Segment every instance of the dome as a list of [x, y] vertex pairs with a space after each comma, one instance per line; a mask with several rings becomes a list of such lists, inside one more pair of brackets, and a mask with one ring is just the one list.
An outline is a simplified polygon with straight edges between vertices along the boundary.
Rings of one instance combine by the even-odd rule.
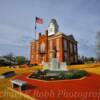
[[49, 26], [51, 23], [55, 26], [58, 27], [58, 25], [56, 19], [52, 18], [54, 19], [51, 19]]
[[56, 19], [51, 19], [50, 23], [57, 23]]

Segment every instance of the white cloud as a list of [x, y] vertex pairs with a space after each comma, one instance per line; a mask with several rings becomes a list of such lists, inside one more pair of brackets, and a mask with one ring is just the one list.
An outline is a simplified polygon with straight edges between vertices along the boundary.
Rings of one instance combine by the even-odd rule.
[[12, 45], [21, 46], [28, 45], [28, 44], [31, 40], [32, 39], [28, 32], [18, 29], [15, 28], [15, 27], [8, 25], [4, 24], [0, 24], [0, 44], [5, 44]]

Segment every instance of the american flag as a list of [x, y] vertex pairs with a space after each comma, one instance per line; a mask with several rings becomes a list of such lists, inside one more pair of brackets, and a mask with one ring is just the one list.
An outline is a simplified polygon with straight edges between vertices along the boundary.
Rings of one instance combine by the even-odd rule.
[[36, 17], [36, 23], [41, 24], [43, 24], [43, 19], [42, 18]]

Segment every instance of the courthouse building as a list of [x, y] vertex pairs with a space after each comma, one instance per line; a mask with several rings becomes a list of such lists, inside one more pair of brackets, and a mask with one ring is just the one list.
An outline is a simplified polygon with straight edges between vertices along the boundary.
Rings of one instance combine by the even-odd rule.
[[60, 63], [65, 62], [68, 64], [77, 63], [78, 59], [78, 55], [77, 42], [73, 36], [74, 35], [68, 35], [61, 32], [59, 32], [59, 27], [56, 20], [54, 19], [52, 19], [49, 24], [48, 29], [44, 34], [39, 33], [39, 35], [38, 40], [34, 40], [31, 42], [30, 55], [30, 64], [37, 64], [37, 65], [46, 63], [51, 61], [52, 58], [57, 58]]

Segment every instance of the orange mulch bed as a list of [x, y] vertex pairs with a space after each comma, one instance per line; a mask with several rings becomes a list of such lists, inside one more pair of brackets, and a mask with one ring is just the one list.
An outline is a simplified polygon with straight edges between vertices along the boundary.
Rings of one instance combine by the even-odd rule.
[[24, 81], [28, 81], [26, 82], [30, 85], [29, 86], [28, 90], [24, 91], [23, 93], [30, 95], [32, 97], [34, 97], [39, 100], [100, 100], [100, 75], [92, 74], [92, 73], [88, 76], [82, 79], [76, 80], [67, 80], [51, 81], [43, 81], [35, 79], [30, 79], [28, 78], [29, 74], [28, 72], [28, 74], [24, 74], [20, 76], [18, 76], [15, 78], [13, 79], [20, 79]]

